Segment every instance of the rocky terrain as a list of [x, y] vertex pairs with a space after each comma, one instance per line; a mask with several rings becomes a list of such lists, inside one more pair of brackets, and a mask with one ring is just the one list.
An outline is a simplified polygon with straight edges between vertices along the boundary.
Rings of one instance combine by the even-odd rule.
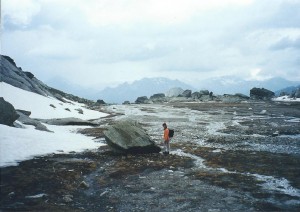
[[21, 67], [18, 67], [14, 60], [8, 56], [0, 55], [0, 82], [4, 82], [9, 84], [27, 91], [33, 92], [45, 96], [50, 96], [55, 98], [63, 102], [65, 101], [63, 98], [87, 104], [88, 105], [94, 105], [94, 102], [71, 94], [66, 93], [57, 89], [50, 87], [39, 80], [34, 76], [34, 74], [28, 71], [23, 71]]
[[249, 100], [239, 103], [227, 102], [174, 102], [159, 104], [143, 104], [102, 106], [101, 110], [110, 113], [109, 117], [91, 121], [97, 126], [78, 131], [86, 135], [95, 137], [104, 142], [104, 132], [108, 126], [121, 120], [130, 118], [140, 123], [154, 141], [161, 146], [162, 137], [162, 123], [166, 122], [170, 128], [175, 129], [175, 135], [171, 143], [171, 154], [165, 157], [162, 153], [140, 154], [117, 154], [105, 145], [96, 150], [69, 154], [52, 154], [21, 162], [18, 166], [1, 168], [1, 211], [8, 211], [108, 211], [300, 211], [300, 205], [300, 136], [300, 103], [279, 103]]

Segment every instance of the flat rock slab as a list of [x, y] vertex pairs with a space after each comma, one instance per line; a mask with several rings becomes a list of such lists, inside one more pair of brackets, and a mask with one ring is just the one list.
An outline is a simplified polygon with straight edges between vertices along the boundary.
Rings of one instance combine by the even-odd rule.
[[116, 152], [123, 153], [157, 153], [161, 151], [161, 148], [156, 145], [155, 143], [141, 126], [141, 125], [136, 122], [128, 120], [120, 121], [117, 123], [108, 127], [108, 128], [104, 133], [107, 144]]
[[62, 125], [60, 126], [69, 125], [86, 126], [97, 126], [97, 124], [93, 123], [94, 122], [84, 120], [77, 118], [59, 118], [55, 119], [39, 119], [41, 122], [52, 125]]

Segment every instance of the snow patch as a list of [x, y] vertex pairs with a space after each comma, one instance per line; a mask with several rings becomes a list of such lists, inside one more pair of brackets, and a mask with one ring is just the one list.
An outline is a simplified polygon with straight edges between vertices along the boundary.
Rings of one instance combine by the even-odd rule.
[[300, 102], [300, 98], [291, 98], [288, 96], [282, 96], [280, 97], [274, 98], [271, 100], [275, 101], [290, 102]]
[[88, 149], [94, 149], [106, 144], [93, 141], [90, 137], [85, 136], [81, 134], [76, 133], [78, 127], [72, 126], [60, 126], [46, 125], [48, 129], [54, 132], [54, 133], [47, 132], [35, 130], [33, 126], [26, 126], [26, 129], [19, 128], [9, 127], [5, 125], [0, 125], [0, 150], [1, 154], [0, 159], [0, 166], [6, 166], [17, 165], [19, 161], [30, 159], [36, 156], [54, 153], [62, 152], [67, 153], [73, 151], [82, 151]]
[[259, 180], [263, 181], [265, 182], [261, 185], [264, 189], [269, 190], [278, 191], [291, 196], [300, 197], [300, 189], [295, 188], [291, 186], [288, 180], [284, 178], [280, 178], [280, 179], [270, 176], [261, 175], [257, 174], [250, 174], [248, 175], [254, 176]]
[[[31, 113], [30, 117], [33, 118], [47, 119], [56, 118], [66, 118], [70, 117], [79, 118], [86, 120], [91, 119], [95, 119], [107, 116], [108, 114], [92, 110], [85, 108], [83, 104], [69, 100], [65, 99], [67, 102], [65, 103], [51, 97], [47, 97], [31, 92], [23, 90], [3, 82], [0, 82], [0, 96], [4, 98], [8, 102], [12, 104], [16, 109], [20, 109], [32, 112]], [[81, 109], [83, 112], [83, 114], [80, 114], [77, 109]]]

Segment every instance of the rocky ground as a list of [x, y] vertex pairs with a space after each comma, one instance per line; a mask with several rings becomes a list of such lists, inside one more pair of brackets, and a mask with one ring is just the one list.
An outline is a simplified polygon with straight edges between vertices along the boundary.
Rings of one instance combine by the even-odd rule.
[[110, 151], [108, 147], [104, 146], [97, 150], [79, 153], [49, 155], [22, 162], [16, 167], [1, 168], [1, 211], [120, 211], [300, 211], [300, 103], [251, 102], [237, 103], [173, 103], [160, 105], [129, 105], [107, 106], [101, 109], [117, 115], [93, 121], [101, 126], [80, 131], [88, 136], [103, 138], [103, 132], [108, 124], [124, 118], [129, 118], [139, 121], [155, 141], [160, 145], [162, 134], [162, 123], [167, 122], [170, 128], [175, 129], [175, 136], [171, 143], [172, 153], [167, 156], [160, 154], [130, 155], [118, 155]]

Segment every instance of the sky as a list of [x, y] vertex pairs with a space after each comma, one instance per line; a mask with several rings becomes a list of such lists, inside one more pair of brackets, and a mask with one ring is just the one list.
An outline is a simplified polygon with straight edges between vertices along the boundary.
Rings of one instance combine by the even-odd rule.
[[1, 0], [1, 53], [12, 57], [23, 70], [32, 72], [37, 78], [45, 82], [57, 79], [65, 80], [86, 88], [102, 89], [108, 86], [115, 86], [124, 82], [130, 82], [147, 77], [166, 77], [179, 80], [195, 86], [200, 80], [223, 76], [234, 76], [249, 80], [264, 80], [273, 77], [282, 77], [289, 80], [300, 81], [300, 0], [146, 0]]

